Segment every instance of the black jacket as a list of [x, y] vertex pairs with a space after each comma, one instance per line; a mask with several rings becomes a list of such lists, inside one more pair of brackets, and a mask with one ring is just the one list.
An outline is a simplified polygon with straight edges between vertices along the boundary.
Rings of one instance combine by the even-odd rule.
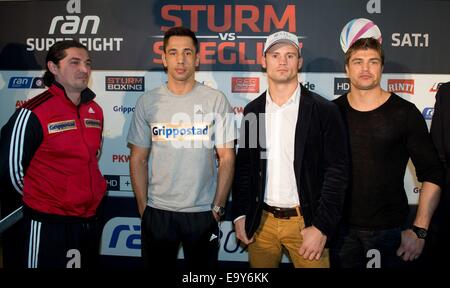
[[[295, 151], [293, 167], [294, 169], [301, 207], [306, 226], [313, 225], [330, 238], [334, 232], [341, 217], [345, 192], [347, 188], [349, 175], [349, 158], [347, 136], [341, 115], [336, 105], [301, 86], [301, 95], [299, 107], [299, 113], [295, 132]], [[246, 215], [246, 232], [250, 238], [260, 225], [265, 188], [267, 162], [264, 156], [266, 144], [260, 142], [265, 140], [265, 114], [266, 92], [247, 105], [244, 110], [244, 116], [240, 130], [240, 136], [232, 194], [232, 210], [234, 218], [242, 215]]]

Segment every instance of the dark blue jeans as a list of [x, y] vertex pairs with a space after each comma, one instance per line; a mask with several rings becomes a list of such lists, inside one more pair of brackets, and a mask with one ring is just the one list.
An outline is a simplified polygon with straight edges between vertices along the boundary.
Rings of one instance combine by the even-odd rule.
[[[393, 228], [395, 229], [377, 230], [373, 231], [350, 228], [343, 229], [341, 232], [340, 238], [335, 248], [336, 266], [342, 268], [367, 268], [369, 262], [369, 267], [374, 267], [374, 261], [378, 261], [379, 265], [375, 267], [386, 268], [400, 268], [405, 266], [404, 262], [401, 257], [396, 256], [396, 252], [401, 243], [401, 236], [402, 228]], [[368, 253], [370, 249], [377, 249], [372, 251]]]

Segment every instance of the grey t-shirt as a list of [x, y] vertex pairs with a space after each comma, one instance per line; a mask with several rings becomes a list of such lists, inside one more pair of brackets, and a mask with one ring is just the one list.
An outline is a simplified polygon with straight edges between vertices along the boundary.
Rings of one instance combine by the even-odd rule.
[[217, 183], [217, 172], [216, 157], [214, 147], [232, 141], [237, 138], [234, 116], [230, 105], [224, 94], [217, 90], [196, 82], [193, 90], [182, 96], [171, 93], [165, 84], [144, 94], [138, 99], [128, 134], [127, 141], [134, 145], [145, 148], [150, 148], [148, 200], [147, 205], [155, 208], [172, 211], [187, 212], [199, 212], [209, 210], [215, 194]]

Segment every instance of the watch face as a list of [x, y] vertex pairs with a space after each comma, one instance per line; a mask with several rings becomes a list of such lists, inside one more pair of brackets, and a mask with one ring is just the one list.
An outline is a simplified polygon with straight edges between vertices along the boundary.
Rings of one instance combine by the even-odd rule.
[[417, 233], [419, 238], [425, 238], [426, 236], [426, 232], [422, 230], [418, 230]]
[[417, 237], [421, 239], [425, 239], [427, 235], [427, 230], [423, 228], [417, 227], [413, 227], [413, 231], [416, 233]]

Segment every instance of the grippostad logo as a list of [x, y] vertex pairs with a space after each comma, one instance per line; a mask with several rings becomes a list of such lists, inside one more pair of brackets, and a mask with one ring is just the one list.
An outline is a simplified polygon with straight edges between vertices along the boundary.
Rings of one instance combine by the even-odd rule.
[[27, 38], [26, 41], [27, 51], [47, 51], [55, 42], [72, 39], [76, 39], [87, 47], [91, 51], [120, 51], [123, 40], [123, 37], [96, 37], [101, 23], [101, 18], [97, 15], [82, 15], [81, 6], [81, 0], [69, 0], [66, 5], [66, 10], [69, 15], [58, 15], [53, 17], [50, 22], [48, 33], [49, 37], [43, 38]]
[[135, 109], [135, 107], [127, 106], [119, 105], [121, 106], [116, 105], [114, 106], [113, 107], [113, 111], [117, 113], [130, 114], [134, 113]]

